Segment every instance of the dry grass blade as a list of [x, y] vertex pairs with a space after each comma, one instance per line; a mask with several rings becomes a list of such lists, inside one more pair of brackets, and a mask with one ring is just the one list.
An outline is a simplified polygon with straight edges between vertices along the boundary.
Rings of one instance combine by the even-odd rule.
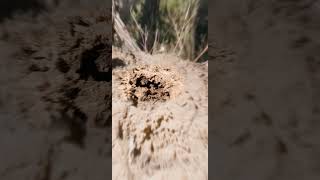
[[208, 44], [207, 44], [203, 51], [194, 59], [194, 62], [197, 62], [203, 55], [208, 49]]

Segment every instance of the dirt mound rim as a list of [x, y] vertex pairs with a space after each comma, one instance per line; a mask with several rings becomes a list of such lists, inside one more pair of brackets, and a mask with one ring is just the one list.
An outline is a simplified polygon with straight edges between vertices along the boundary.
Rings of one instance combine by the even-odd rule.
[[125, 96], [128, 100], [132, 101], [135, 106], [141, 103], [146, 102], [164, 102], [173, 98], [177, 96], [181, 90], [181, 79], [178, 73], [172, 68], [163, 66], [155, 65], [141, 65], [128, 70], [125, 76], [122, 80], [122, 84], [124, 91]]

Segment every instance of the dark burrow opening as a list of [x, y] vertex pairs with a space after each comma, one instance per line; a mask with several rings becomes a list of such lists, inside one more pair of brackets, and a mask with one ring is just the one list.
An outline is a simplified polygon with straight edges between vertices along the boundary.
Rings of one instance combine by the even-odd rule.
[[81, 58], [80, 67], [78, 71], [76, 72], [80, 75], [80, 79], [84, 80], [88, 80], [90, 76], [91, 77], [96, 81], [103, 81], [110, 82], [112, 78], [111, 58], [107, 57], [112, 53], [108, 51], [111, 49], [110, 45], [109, 45], [101, 43], [92, 48], [92, 49], [86, 51], [82, 53]]
[[138, 101], [156, 101], [160, 100], [162, 101], [166, 100], [170, 97], [170, 93], [168, 88], [166, 88], [166, 83], [162, 82], [160, 78], [155, 75], [148, 77], [144, 75], [141, 75], [136, 77], [129, 81], [130, 86], [131, 84], [130, 95], [130, 99], [133, 101], [134, 105], [138, 105]]
[[144, 87], [148, 89], [154, 88], [155, 89], [163, 88], [163, 87], [160, 82], [158, 82], [154, 79], [152, 79], [156, 76], [154, 76], [150, 78], [145, 77], [147, 76], [140, 76], [140, 77], [136, 79], [135, 86], [138, 87]]

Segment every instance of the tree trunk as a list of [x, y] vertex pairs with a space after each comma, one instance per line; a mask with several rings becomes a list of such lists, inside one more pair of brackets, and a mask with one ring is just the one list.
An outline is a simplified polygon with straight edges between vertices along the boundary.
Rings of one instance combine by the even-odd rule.
[[148, 51], [152, 50], [153, 44], [155, 40], [155, 33], [157, 29], [157, 20], [156, 20], [159, 16], [159, 12], [160, 0], [146, 0], [143, 9], [143, 16], [141, 22], [141, 23], [143, 30], [148, 32], [148, 38], [146, 43], [146, 47]]

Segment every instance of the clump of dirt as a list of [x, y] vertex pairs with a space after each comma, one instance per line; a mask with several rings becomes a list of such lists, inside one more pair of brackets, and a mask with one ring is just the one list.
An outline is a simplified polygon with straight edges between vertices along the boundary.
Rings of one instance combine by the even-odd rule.
[[165, 101], [171, 98], [178, 94], [178, 92], [181, 87], [181, 83], [179, 83], [181, 79], [177, 73], [169, 67], [165, 67], [154, 65], [156, 66], [148, 65], [140, 66], [132, 68], [134, 69], [126, 70], [122, 73], [126, 74], [122, 80], [122, 83], [124, 87], [126, 96], [136, 105], [140, 102], [147, 101]]

